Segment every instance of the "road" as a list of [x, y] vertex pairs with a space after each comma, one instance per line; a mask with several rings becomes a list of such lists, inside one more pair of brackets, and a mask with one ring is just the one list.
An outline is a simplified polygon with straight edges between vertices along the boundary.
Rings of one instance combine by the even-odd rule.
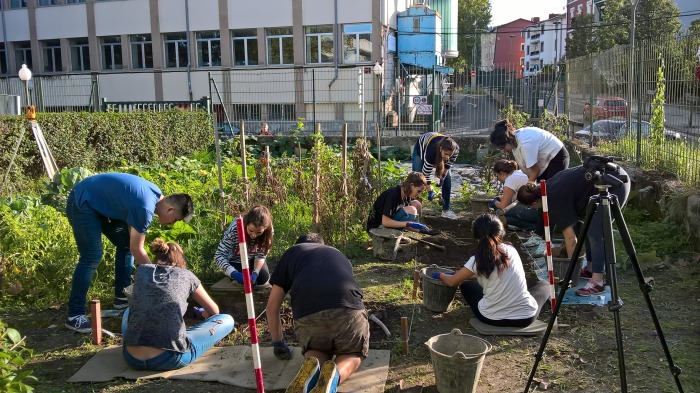
[[450, 133], [488, 134], [494, 123], [498, 120], [499, 114], [499, 109], [496, 102], [486, 95], [476, 95], [455, 93], [455, 103], [446, 109], [444, 120], [446, 131]]

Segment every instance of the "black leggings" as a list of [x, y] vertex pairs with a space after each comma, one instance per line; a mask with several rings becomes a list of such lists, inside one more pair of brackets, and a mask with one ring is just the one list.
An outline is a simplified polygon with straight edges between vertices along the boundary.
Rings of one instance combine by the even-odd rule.
[[461, 292], [465, 300], [472, 310], [476, 317], [482, 322], [492, 326], [509, 327], [526, 327], [533, 323], [537, 318], [544, 304], [549, 297], [549, 284], [545, 281], [540, 280], [527, 289], [539, 305], [536, 313], [533, 317], [524, 319], [508, 319], [494, 320], [484, 317], [479, 310], [478, 303], [483, 297], [483, 289], [479, 283], [475, 280], [465, 280], [460, 286]]
[[[266, 261], [258, 274], [255, 286], [260, 285], [266, 284], [269, 280], [270, 276], [269, 269]], [[239, 258], [234, 261], [229, 261], [230, 264], [239, 271], [242, 271], [242, 265]], [[249, 264], [250, 273], [252, 274], [254, 267], [254, 257], [249, 257], [249, 261], [248, 266]]]
[[550, 161], [545, 171], [541, 175], [537, 177], [537, 181], [543, 180], [547, 180], [551, 179], [554, 175], [566, 169], [569, 167], [570, 157], [568, 151], [564, 145], [557, 154]]

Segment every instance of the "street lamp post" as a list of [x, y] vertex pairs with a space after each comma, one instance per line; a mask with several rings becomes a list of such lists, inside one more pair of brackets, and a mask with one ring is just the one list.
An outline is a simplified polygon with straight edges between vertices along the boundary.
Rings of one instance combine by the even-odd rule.
[[559, 37], [558, 33], [561, 25], [561, 21], [554, 21], [555, 29], [554, 33], [555, 35], [555, 48], [554, 65], [555, 63], [554, 71], [555, 75], [554, 94], [554, 115], [558, 117], [558, 91], [559, 69], [559, 58], [558, 60], [559, 52], [559, 41], [558, 37]]
[[375, 81], [376, 87], [376, 100], [375, 100], [377, 108], [376, 109], [375, 123], [377, 135], [377, 151], [379, 188], [381, 191], [382, 187], [381, 164], [381, 144], [380, 117], [381, 102], [380, 104], [381, 96], [381, 88], [384, 71], [383, 66], [376, 61], [373, 67], [373, 73], [376, 77]]
[[22, 64], [21, 68], [18, 73], [20, 80], [22, 80], [25, 88], [25, 92], [26, 104], [27, 108], [29, 108], [30, 102], [28, 83], [31, 80], [32, 76], [32, 71], [27, 68], [26, 64]]

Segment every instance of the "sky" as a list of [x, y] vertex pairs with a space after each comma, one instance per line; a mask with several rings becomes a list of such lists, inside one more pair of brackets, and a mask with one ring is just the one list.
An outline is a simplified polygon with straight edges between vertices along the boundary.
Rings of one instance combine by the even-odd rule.
[[504, 24], [519, 18], [530, 20], [534, 17], [540, 17], [542, 21], [547, 18], [550, 13], [565, 13], [566, 0], [491, 0], [492, 8], [491, 10], [492, 18], [491, 26], [496, 26]]

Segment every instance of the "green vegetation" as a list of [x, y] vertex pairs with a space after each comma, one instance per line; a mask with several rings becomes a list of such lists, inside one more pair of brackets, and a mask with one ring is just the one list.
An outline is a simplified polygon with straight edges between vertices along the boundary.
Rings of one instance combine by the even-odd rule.
[[13, 393], [26, 393], [33, 392], [34, 389], [25, 383], [37, 381], [36, 377], [32, 376], [32, 371], [21, 371], [26, 364], [28, 364], [32, 357], [32, 351], [26, 347], [24, 339], [17, 330], [8, 327], [0, 320], [0, 390], [4, 392]]

